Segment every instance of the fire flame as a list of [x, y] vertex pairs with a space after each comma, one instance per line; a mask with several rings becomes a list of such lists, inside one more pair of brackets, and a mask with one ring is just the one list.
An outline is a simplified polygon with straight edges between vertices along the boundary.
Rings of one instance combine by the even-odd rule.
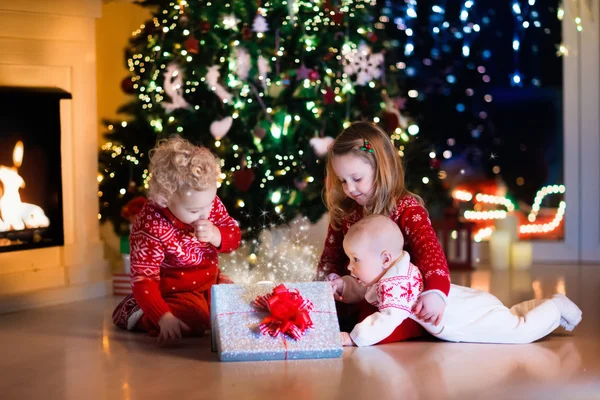
[[15, 146], [14, 150], [13, 151], [13, 164], [15, 168], [19, 168], [22, 164], [24, 149], [23, 143], [22, 141], [18, 141]]
[[48, 227], [51, 223], [42, 209], [36, 205], [22, 202], [19, 193], [19, 189], [25, 186], [25, 181], [18, 173], [18, 169], [22, 164], [24, 149], [22, 141], [18, 141], [13, 152], [13, 167], [8, 167], [0, 165], [0, 187], [3, 189], [0, 192], [0, 232], [12, 230], [34, 229], [39, 228]]

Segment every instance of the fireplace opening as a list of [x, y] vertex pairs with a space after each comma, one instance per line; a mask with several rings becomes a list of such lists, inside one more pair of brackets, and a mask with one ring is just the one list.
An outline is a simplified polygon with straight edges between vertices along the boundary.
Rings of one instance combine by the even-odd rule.
[[0, 252], [13, 251], [55, 246], [64, 245], [61, 157], [60, 99], [71, 99], [71, 94], [60, 89], [51, 88], [0, 87], [0, 101], [3, 105], [0, 109]]

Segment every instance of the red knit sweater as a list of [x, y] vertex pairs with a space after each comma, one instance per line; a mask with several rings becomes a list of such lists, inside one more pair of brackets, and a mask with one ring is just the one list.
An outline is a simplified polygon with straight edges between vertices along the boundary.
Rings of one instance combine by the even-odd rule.
[[[390, 216], [393, 221], [398, 224], [404, 236], [405, 242], [405, 250], [410, 254], [411, 260], [419, 269], [423, 276], [425, 289], [423, 293], [430, 291], [435, 291], [446, 297], [450, 288], [450, 277], [446, 259], [426, 211], [417, 201], [414, 197], [407, 196], [397, 202], [397, 206]], [[341, 230], [336, 230], [330, 225], [328, 229], [325, 245], [317, 270], [317, 279], [322, 280], [330, 273], [336, 273], [343, 276], [348, 274], [347, 267], [349, 261], [343, 250], [343, 239], [349, 228], [363, 217], [362, 207], [357, 207], [355, 211], [343, 218]]]
[[194, 235], [194, 227], [178, 220], [167, 208], [163, 208], [152, 202], [148, 202], [141, 211], [132, 228], [130, 237], [131, 257], [131, 275], [132, 291], [136, 301], [144, 313], [156, 324], [165, 313], [170, 312], [169, 307], [163, 299], [163, 296], [170, 293], [203, 290], [208, 290], [217, 280], [219, 272], [217, 252], [229, 252], [239, 248], [241, 237], [240, 228], [235, 220], [230, 217], [220, 199], [215, 197], [209, 219], [220, 231], [222, 240], [220, 248], [215, 248], [212, 244], [200, 242]]

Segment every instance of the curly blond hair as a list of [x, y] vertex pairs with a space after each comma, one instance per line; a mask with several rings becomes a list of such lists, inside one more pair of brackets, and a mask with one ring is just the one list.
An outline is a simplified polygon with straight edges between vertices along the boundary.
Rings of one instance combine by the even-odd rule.
[[219, 160], [206, 148], [196, 146], [177, 135], [168, 139], [159, 141], [156, 147], [150, 151], [150, 168], [151, 178], [149, 184], [148, 197], [162, 207], [166, 207], [173, 194], [187, 189], [202, 190], [216, 186], [220, 171]]

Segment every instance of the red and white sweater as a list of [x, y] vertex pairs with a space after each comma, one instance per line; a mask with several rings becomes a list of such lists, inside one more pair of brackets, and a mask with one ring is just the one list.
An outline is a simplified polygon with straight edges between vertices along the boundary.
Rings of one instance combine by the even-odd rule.
[[[418, 266], [423, 277], [425, 290], [423, 294], [430, 292], [436, 292], [446, 299], [450, 289], [450, 277], [446, 258], [441, 247], [426, 210], [411, 195], [398, 200], [396, 208], [389, 217], [401, 228], [405, 243], [404, 249], [408, 252], [413, 263]], [[342, 220], [342, 226], [340, 230], [335, 230], [330, 224], [328, 231], [323, 252], [317, 268], [317, 280], [323, 280], [329, 273], [336, 273], [342, 276], [348, 275], [347, 266], [349, 261], [343, 250], [343, 240], [350, 227], [363, 218], [363, 208], [357, 206], [355, 211], [346, 216]]]
[[216, 196], [208, 219], [220, 230], [222, 240], [220, 248], [215, 248], [212, 244], [200, 242], [194, 235], [194, 227], [178, 220], [167, 208], [163, 208], [150, 201], [143, 208], [133, 225], [130, 236], [131, 258], [131, 280], [133, 296], [141, 309], [156, 325], [161, 317], [171, 310], [162, 297], [170, 293], [209, 290], [212, 285], [216, 283], [220, 272], [218, 268], [218, 252], [231, 252], [239, 247], [241, 239], [241, 231], [236, 221], [229, 215], [220, 199]]

